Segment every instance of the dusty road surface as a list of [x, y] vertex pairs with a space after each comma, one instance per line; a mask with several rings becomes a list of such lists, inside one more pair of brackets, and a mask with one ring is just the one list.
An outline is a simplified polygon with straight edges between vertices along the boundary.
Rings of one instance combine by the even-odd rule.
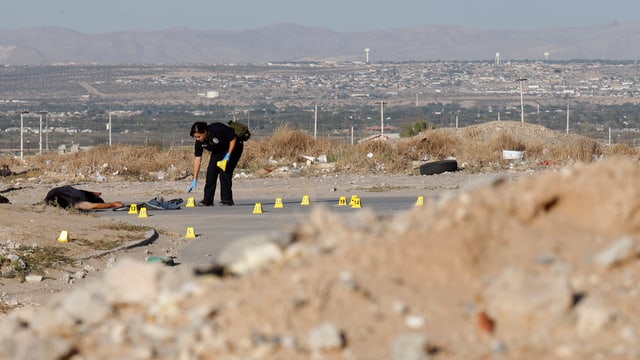
[[[150, 183], [87, 183], [73, 184], [76, 188], [102, 192], [105, 201], [122, 201], [126, 204], [140, 204], [158, 197], [168, 200], [179, 198], [184, 200], [179, 210], [160, 210], [148, 209], [146, 219], [129, 213], [129, 206], [124, 211], [102, 210], [90, 212], [68, 211], [43, 205], [42, 200], [53, 185], [26, 181], [5, 194], [12, 203], [0, 205], [2, 239], [10, 244], [55, 248], [71, 259], [84, 259], [58, 268], [45, 268], [45, 281], [34, 283], [24, 282], [20, 277], [3, 279], [3, 297], [11, 304], [25, 304], [38, 303], [52, 292], [60, 291], [85, 278], [92, 278], [120, 257], [126, 256], [143, 261], [150, 256], [171, 256], [177, 264], [193, 267], [212, 263], [217, 253], [230, 242], [251, 234], [286, 229], [306, 221], [313, 208], [324, 207], [348, 215], [363, 209], [385, 214], [402, 212], [414, 206], [421, 195], [428, 204], [446, 191], [456, 191], [462, 184], [480, 176], [458, 172], [429, 176], [395, 175], [369, 176], [341, 175], [315, 178], [289, 177], [251, 179], [237, 179], [234, 186], [236, 203], [235, 207], [185, 207], [191, 196], [197, 204], [202, 190], [186, 194], [186, 182], [170, 181]], [[107, 250], [126, 244], [144, 244], [112, 253]], [[354, 195], [361, 199], [361, 208], [355, 208], [349, 203]], [[57, 241], [64, 230], [70, 242], [64, 243]], [[186, 238], [188, 228], [194, 228], [196, 239]], [[282, 199], [283, 209], [275, 209], [275, 200]], [[262, 207], [262, 215], [253, 214], [257, 203]], [[348, 206], [339, 206], [339, 199], [344, 196]], [[306, 196], [310, 199], [308, 206], [300, 205]], [[150, 231], [155, 231], [155, 236], [146, 243]]]
[[[237, 181], [238, 201], [250, 211], [253, 199], [298, 198], [307, 192], [312, 199], [352, 193], [413, 197], [415, 188], [432, 201], [384, 216], [365, 208], [346, 214], [326, 206], [315, 206], [303, 223], [287, 226], [275, 239], [263, 238], [220, 270], [146, 263], [140, 259], [151, 254], [179, 255], [189, 244], [180, 227], [158, 226], [161, 235], [153, 244], [84, 261], [62, 278], [54, 270], [40, 282], [27, 282], [15, 287], [12, 279], [3, 279], [3, 302], [14, 308], [0, 320], [1, 355], [5, 358], [23, 358], [28, 354], [47, 359], [81, 358], [366, 359], [483, 359], [497, 357], [524, 359], [555, 358], [634, 358], [640, 355], [637, 348], [639, 325], [638, 251], [640, 238], [640, 168], [636, 160], [612, 158], [586, 166], [578, 164], [544, 172], [478, 175], [458, 173], [429, 177], [387, 178], [268, 179]], [[135, 232], [138, 227], [104, 226], [120, 222], [112, 216], [76, 214], [30, 206], [40, 186], [15, 192], [24, 199], [2, 209], [2, 233], [15, 242], [54, 243], [58, 230], [66, 226], [73, 238], [93, 240], [94, 229]], [[107, 200], [146, 200], [161, 193], [168, 198], [183, 196], [182, 183], [114, 184], [101, 188]], [[96, 250], [73, 241], [66, 245], [75, 257]], [[215, 207], [212, 218], [224, 209]]]

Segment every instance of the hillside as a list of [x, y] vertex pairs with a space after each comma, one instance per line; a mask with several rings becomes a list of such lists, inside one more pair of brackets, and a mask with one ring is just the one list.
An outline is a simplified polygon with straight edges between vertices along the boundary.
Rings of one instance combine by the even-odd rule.
[[640, 49], [632, 44], [640, 42], [640, 23], [619, 24], [615, 23], [585, 27], [544, 29], [524, 31], [496, 30], [484, 30], [460, 26], [430, 26], [355, 33], [334, 32], [326, 29], [289, 24], [281, 24], [245, 31], [202, 31], [185, 28], [172, 28], [161, 31], [131, 31], [96, 34], [85, 34], [58, 27], [44, 27], [13, 30], [0, 30], [0, 64], [17, 65], [39, 65], [63, 63], [90, 64], [173, 64], [196, 63], [216, 64], [223, 63], [254, 63], [296, 61], [365, 61], [364, 48], [371, 48], [370, 61], [375, 62], [388, 61], [493, 60], [498, 51], [504, 61], [544, 59], [544, 52], [549, 52], [551, 60], [590, 59], [623, 60], [640, 58]]

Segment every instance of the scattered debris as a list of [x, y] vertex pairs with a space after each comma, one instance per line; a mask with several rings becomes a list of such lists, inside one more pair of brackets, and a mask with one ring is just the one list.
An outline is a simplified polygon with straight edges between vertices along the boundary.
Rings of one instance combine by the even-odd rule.
[[28, 170], [26, 170], [19, 172], [15, 172], [10, 170], [9, 166], [5, 164], [0, 168], [0, 177], [4, 177], [20, 175], [24, 174], [28, 172]]

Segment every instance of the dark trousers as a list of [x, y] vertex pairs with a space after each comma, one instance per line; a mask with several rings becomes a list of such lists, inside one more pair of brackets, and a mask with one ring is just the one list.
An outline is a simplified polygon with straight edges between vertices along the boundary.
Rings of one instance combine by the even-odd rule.
[[230, 157], [230, 159], [227, 163], [226, 170], [224, 171], [217, 166], [217, 162], [223, 159], [226, 153], [211, 154], [206, 175], [206, 181], [204, 189], [204, 195], [203, 202], [206, 204], [213, 204], [218, 178], [220, 179], [220, 194], [221, 202], [231, 204], [233, 204], [232, 182], [233, 174], [241, 155], [243, 151], [243, 142], [237, 141], [233, 152]]

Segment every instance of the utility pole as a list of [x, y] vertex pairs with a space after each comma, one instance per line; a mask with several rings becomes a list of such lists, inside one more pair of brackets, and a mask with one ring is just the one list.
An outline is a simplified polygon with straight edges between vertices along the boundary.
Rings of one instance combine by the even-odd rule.
[[351, 126], [351, 145], [355, 144], [354, 143], [354, 128], [355, 127]]
[[39, 140], [40, 154], [42, 154], [42, 150], [43, 146], [42, 141], [42, 131], [43, 133], [42, 121], [43, 115], [45, 119], [45, 125], [44, 129], [45, 133], [45, 151], [49, 152], [48, 151], [48, 125], [47, 116], [48, 112], [46, 111], [39, 111], [38, 113], [40, 116], [40, 138]]
[[[20, 114], [20, 161], [24, 160], [24, 117], [29, 115], [31, 111], [27, 110], [22, 110]], [[40, 117], [40, 121], [42, 119], [41, 115]], [[42, 125], [40, 125], [40, 130], [42, 127]], [[26, 141], [29, 142], [29, 140]]]
[[23, 119], [25, 114], [27, 114], [30, 112], [27, 110], [23, 110], [20, 114], [20, 160], [23, 161], [24, 159], [24, 139], [23, 141], [24, 133], [24, 121]]
[[314, 113], [314, 139], [316, 139], [317, 133], [317, 125], [318, 109], [318, 105], [317, 96], [316, 99]]
[[569, 104], [567, 104], [567, 135], [569, 132]]
[[384, 135], [384, 106], [386, 102], [382, 101], [378, 102], [376, 102], [376, 104], [380, 104], [381, 124], [380, 135], [380, 140], [382, 140]]
[[520, 82], [520, 96], [521, 114], [521, 122], [524, 123], [524, 111], [523, 92], [523, 83], [528, 79], [524, 78], [520, 78], [516, 80]]
[[39, 116], [39, 153], [41, 156], [42, 152], [42, 117], [42, 113], [40, 113]]
[[112, 125], [111, 112], [109, 112], [108, 117], [109, 120], [108, 125], [108, 144], [110, 148], [112, 144]]

